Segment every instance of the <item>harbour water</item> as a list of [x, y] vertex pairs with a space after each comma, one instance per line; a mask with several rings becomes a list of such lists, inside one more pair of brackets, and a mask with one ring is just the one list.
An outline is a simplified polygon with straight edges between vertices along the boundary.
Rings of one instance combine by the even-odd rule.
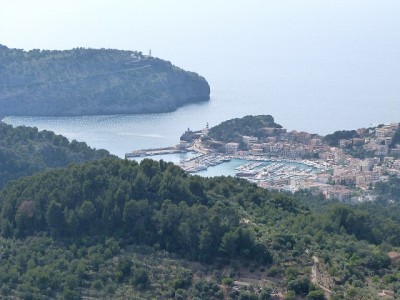
[[[237, 158], [230, 159], [232, 160], [222, 162], [216, 165], [211, 165], [204, 169], [192, 173], [203, 177], [226, 176], [236, 176], [238, 172], [248, 169], [258, 171], [268, 166], [272, 167], [274, 164], [279, 166], [278, 167], [282, 166], [295, 168], [299, 170], [312, 170], [315, 168], [309, 168], [311, 167], [301, 162], [281, 161], [277, 164], [274, 160], [269, 161], [267, 160], [265, 161], [249, 160]], [[156, 155], [141, 157], [136, 157], [131, 159], [139, 162], [146, 158], [158, 160], [162, 160], [175, 163], [176, 164], [182, 164], [183, 162], [195, 157], [199, 154], [192, 152], [187, 152], [185, 153], [166, 154], [160, 155]], [[253, 165], [249, 168], [246, 167], [251, 164]]]
[[[246, 161], [239, 159], [233, 159], [228, 162], [224, 162], [215, 166], [209, 166], [206, 170], [202, 170], [194, 173], [195, 175], [199, 175], [204, 177], [223, 176], [235, 176], [236, 172], [237, 172], [236, 168], [246, 163]], [[172, 154], [162, 155], [158, 155], [143, 157], [137, 157], [132, 159], [139, 162], [143, 160], [144, 158], [148, 158], [158, 160], [162, 159], [162, 160], [178, 164], [183, 161], [191, 158], [197, 155], [191, 152], [186, 153]]]
[[[224, 176], [230, 176], [234, 177], [239, 171], [240, 167], [249, 163], [257, 163], [257, 161], [238, 159], [233, 159], [228, 162], [224, 162], [216, 166], [211, 166], [206, 169], [208, 170], [201, 170], [195, 174], [205, 177]], [[297, 168], [305, 170], [310, 167], [301, 163], [285, 162], [281, 162], [282, 165], [289, 166], [293, 166]], [[271, 161], [264, 161], [256, 165], [255, 170], [259, 170], [264, 167], [269, 166], [275, 162]]]

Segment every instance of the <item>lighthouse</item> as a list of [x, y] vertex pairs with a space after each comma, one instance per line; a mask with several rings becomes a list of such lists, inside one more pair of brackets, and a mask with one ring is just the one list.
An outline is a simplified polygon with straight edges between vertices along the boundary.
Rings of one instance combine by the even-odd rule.
[[204, 136], [208, 136], [209, 130], [209, 125], [207, 121], [206, 127], [202, 129], [202, 135]]

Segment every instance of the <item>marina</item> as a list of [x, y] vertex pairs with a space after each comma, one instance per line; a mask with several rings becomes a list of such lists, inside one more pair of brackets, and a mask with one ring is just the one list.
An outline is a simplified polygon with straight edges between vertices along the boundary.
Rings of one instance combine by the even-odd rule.
[[207, 170], [209, 166], [210, 167], [218, 165], [224, 162], [229, 162], [231, 158], [220, 155], [208, 155], [202, 154], [200, 155], [192, 158], [182, 162], [180, 165], [186, 172], [191, 173], [195, 173], [200, 171]]
[[318, 161], [270, 158], [265, 156], [241, 155], [211, 154], [205, 154], [179, 150], [172, 148], [168, 149], [152, 149], [137, 151], [132, 155], [126, 155], [127, 158], [139, 161], [145, 158], [170, 161], [178, 165], [186, 171], [187, 173], [204, 177], [223, 176], [234, 176], [252, 181], [261, 185], [274, 186], [282, 186], [310, 179], [315, 179], [317, 175], [325, 172], [330, 168]]

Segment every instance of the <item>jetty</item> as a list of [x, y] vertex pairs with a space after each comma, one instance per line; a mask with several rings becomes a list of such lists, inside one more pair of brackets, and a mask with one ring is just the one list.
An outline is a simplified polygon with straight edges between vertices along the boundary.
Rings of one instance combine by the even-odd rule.
[[141, 157], [157, 155], [169, 154], [180, 153], [186, 153], [187, 151], [188, 150], [176, 147], [165, 147], [163, 148], [153, 148], [147, 149], [135, 150], [131, 152], [125, 154], [125, 158], [130, 158]]
[[191, 173], [195, 173], [199, 171], [206, 170], [207, 170], [207, 168], [211, 166], [215, 166], [224, 162], [230, 161], [230, 158], [226, 156], [220, 155], [211, 155], [201, 154], [197, 156], [183, 162], [180, 165], [186, 172]]

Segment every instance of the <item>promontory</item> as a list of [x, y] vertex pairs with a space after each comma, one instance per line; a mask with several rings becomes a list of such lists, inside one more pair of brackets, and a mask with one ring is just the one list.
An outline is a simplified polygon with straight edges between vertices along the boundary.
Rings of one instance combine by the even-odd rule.
[[173, 65], [169, 62], [135, 51], [127, 51], [108, 49], [93, 49], [77, 48], [70, 50], [34, 50], [26, 51], [19, 49], [13, 49], [0, 45], [0, 115], [53, 116], [64, 116], [106, 114], [126, 114], [170, 112], [186, 104], [209, 100], [210, 88], [206, 80], [196, 73], [185, 71]]

